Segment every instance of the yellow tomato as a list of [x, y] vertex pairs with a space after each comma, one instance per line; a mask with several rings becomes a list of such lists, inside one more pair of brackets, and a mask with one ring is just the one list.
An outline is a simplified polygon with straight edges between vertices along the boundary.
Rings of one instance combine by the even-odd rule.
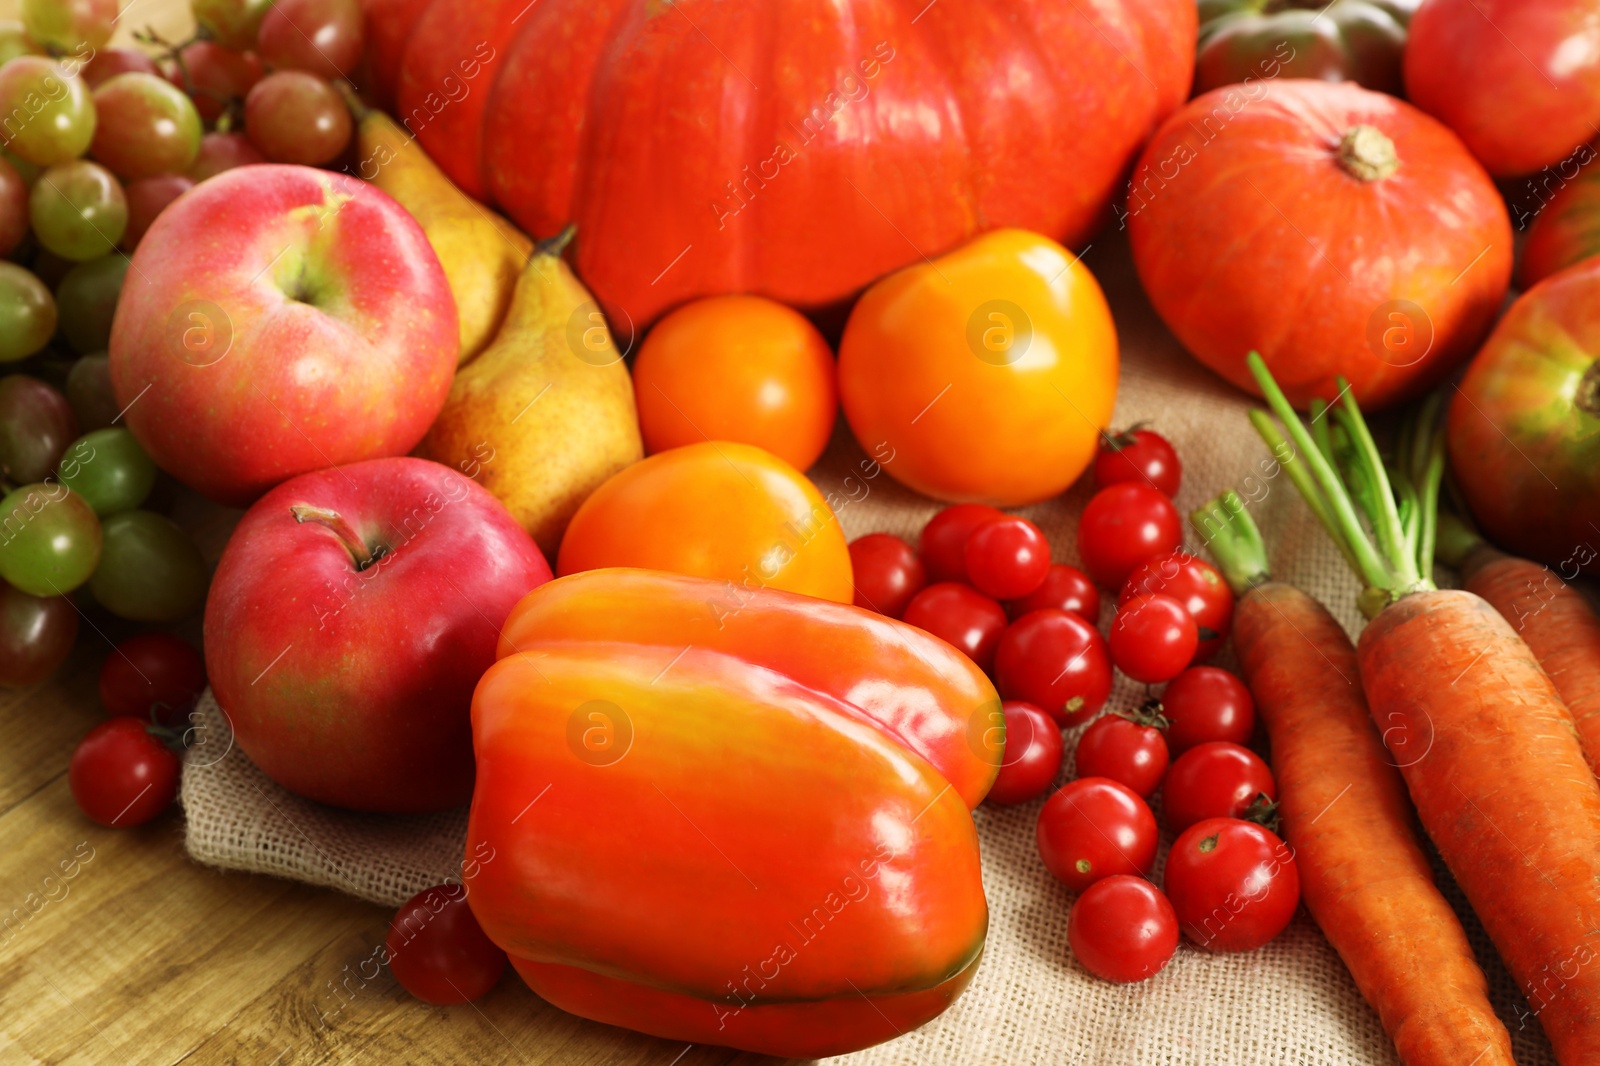
[[1090, 272], [1067, 250], [1043, 236], [1020, 230], [999, 230], [982, 236], [946, 256], [896, 272], [868, 289], [852, 311], [839, 351], [840, 392], [846, 417], [863, 448], [893, 456], [882, 465], [894, 478], [918, 491], [943, 500], [1016, 507], [1048, 498], [1067, 488], [1092, 461], [1100, 432], [1110, 424], [1119, 367], [1116, 333], [1104, 295]]
[[738, 441], [762, 447], [803, 471], [820, 457], [832, 432], [838, 403], [833, 352], [812, 323], [793, 309], [760, 296], [732, 295], [706, 298], [682, 306], [659, 321], [644, 340], [633, 369], [641, 430], [647, 448], [653, 453], [710, 439]]
[[738, 609], [743, 589], [775, 588], [845, 603], [853, 601], [853, 578], [846, 539], [834, 513], [814, 485], [794, 467], [759, 447], [733, 442], [711, 441], [663, 451], [625, 468], [600, 486], [580, 507], [567, 529], [558, 554], [558, 575], [607, 567], [636, 567], [725, 580], [733, 583], [725, 610]]

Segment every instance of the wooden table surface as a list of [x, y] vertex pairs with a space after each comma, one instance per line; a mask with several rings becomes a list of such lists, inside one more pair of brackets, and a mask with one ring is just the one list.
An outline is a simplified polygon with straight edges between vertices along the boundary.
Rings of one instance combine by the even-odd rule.
[[[474, 1004], [445, 1008], [414, 1001], [372, 957], [386, 936], [389, 910], [342, 895], [264, 876], [221, 872], [192, 863], [184, 853], [182, 812], [176, 809], [146, 826], [114, 831], [98, 827], [77, 811], [66, 775], [74, 745], [103, 715], [96, 693], [97, 672], [112, 643], [135, 630], [98, 614], [86, 616], [74, 654], [53, 679], [39, 686], [0, 692], [0, 1066], [37, 1063], [152, 1064], [248, 1063], [261, 1066], [324, 1063], [635, 1064], [645, 1066], [770, 1063], [777, 1061], [720, 1049], [661, 1041], [569, 1016], [536, 998], [509, 969], [494, 992]], [[133, 30], [154, 26], [169, 40], [183, 40], [192, 24], [186, 0], [126, 0], [115, 45], [125, 43]], [[235, 515], [182, 499], [173, 516], [190, 528], [213, 561]], [[18, 0], [0, 0], [0, 18], [17, 18]], [[197, 620], [184, 633], [198, 638]]]

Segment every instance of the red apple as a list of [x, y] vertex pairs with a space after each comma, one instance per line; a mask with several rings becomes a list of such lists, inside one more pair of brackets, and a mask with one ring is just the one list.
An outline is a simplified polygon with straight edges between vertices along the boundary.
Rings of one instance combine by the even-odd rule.
[[235, 168], [202, 183], [161, 212], [137, 246], [114, 322], [109, 352], [113, 385], [131, 431], [159, 465], [218, 502], [243, 506], [285, 479], [311, 470], [409, 452], [421, 439], [448, 396], [458, 345], [456, 308], [441, 267], [423, 231], [403, 208], [371, 185], [345, 175], [299, 166], [264, 165]]
[[499, 627], [520, 597], [551, 578], [550, 568], [530, 536], [490, 493], [450, 467], [415, 458], [384, 458], [302, 475], [275, 488], [249, 508], [229, 540], [212, 581], [204, 618], [205, 663], [215, 696], [233, 723], [238, 747], [268, 776], [293, 792], [321, 802], [359, 810], [398, 813], [440, 810], [469, 801], [474, 778], [469, 706], [475, 684], [494, 660]]

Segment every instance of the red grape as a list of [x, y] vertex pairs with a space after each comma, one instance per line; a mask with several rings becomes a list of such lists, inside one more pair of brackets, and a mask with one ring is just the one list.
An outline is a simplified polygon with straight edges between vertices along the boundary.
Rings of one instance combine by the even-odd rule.
[[100, 120], [89, 153], [125, 181], [169, 173], [182, 173], [195, 161], [202, 131], [200, 118], [191, 100], [181, 91], [155, 74], [130, 72], [109, 79], [93, 91], [93, 99]]
[[233, 132], [211, 132], [202, 137], [198, 154], [186, 175], [196, 184], [226, 170], [245, 165], [265, 163], [266, 159], [250, 142], [244, 134]]
[[128, 208], [128, 221], [121, 243], [123, 250], [132, 251], [161, 212], [173, 201], [193, 186], [196, 182], [186, 175], [174, 174], [162, 174], [130, 183], [125, 189]]
[[79, 73], [86, 84], [92, 89], [111, 78], [123, 73], [136, 72], [159, 75], [160, 71], [155, 61], [141, 51], [125, 48], [114, 48], [98, 51]]
[[210, 41], [196, 41], [183, 48], [164, 72], [167, 79], [190, 95], [200, 116], [208, 123], [216, 121], [234, 102], [243, 100], [250, 90], [265, 75], [261, 60], [252, 53], [236, 51]]
[[46, 382], [23, 374], [11, 374], [0, 379], [0, 481], [16, 484], [41, 481], [53, 472], [69, 444], [79, 435], [78, 423], [65, 395]]
[[0, 581], [0, 685], [31, 685], [47, 679], [70, 653], [79, 628], [79, 614], [69, 599], [63, 596], [34, 597]]
[[27, 235], [30, 224], [28, 213], [29, 188], [27, 182], [13, 165], [0, 157], [0, 257], [9, 256]]
[[276, 0], [262, 19], [258, 36], [258, 52], [272, 68], [301, 70], [325, 79], [350, 78], [361, 59], [363, 48], [363, 14], [358, 0]]
[[350, 138], [352, 126], [349, 112], [344, 102], [326, 81], [300, 71], [286, 70], [270, 74], [251, 89], [246, 99], [245, 118], [246, 132], [251, 141], [267, 158], [276, 162], [318, 165], [331, 161], [343, 151]]

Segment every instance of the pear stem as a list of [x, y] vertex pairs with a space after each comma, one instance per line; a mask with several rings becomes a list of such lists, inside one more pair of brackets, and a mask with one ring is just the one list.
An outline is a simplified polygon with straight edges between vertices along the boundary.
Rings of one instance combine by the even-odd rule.
[[535, 254], [556, 257], [560, 257], [576, 235], [577, 228], [575, 223], [569, 223], [561, 232], [554, 236], [538, 242], [535, 249]]

